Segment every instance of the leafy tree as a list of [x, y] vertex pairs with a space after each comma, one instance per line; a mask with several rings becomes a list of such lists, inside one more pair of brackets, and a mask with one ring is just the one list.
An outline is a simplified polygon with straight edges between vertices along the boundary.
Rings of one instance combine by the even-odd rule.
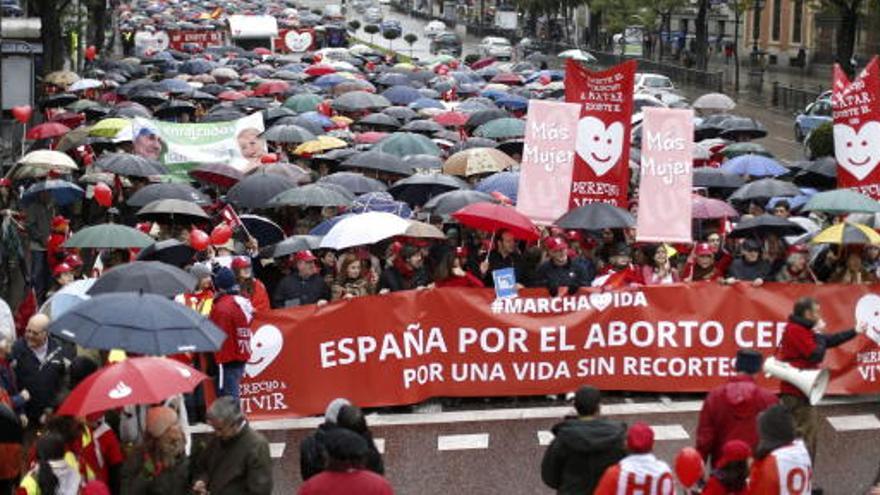
[[810, 132], [806, 139], [806, 144], [809, 151], [810, 159], [815, 159], [827, 156], [834, 156], [834, 147], [833, 124], [829, 121], [818, 126]]
[[353, 20], [348, 22], [348, 26], [352, 31], [356, 32], [360, 29], [361, 25], [360, 21], [356, 20]]
[[409, 45], [410, 49], [410, 56], [412, 59], [413, 55], [413, 45], [417, 42], [418, 38], [418, 36], [412, 33], [407, 33], [403, 38], [405, 42]]
[[849, 77], [853, 78], [855, 70], [851, 63], [855, 48], [856, 39], [859, 23], [865, 0], [815, 0], [815, 5], [818, 10], [829, 11], [837, 14], [840, 20], [836, 32], [836, 51], [835, 58]]
[[391, 51], [393, 40], [394, 40], [399, 38], [401, 33], [395, 29], [387, 29], [382, 32], [382, 37], [389, 41], [388, 47]]
[[365, 26], [364, 27], [364, 31], [368, 34], [370, 35], [370, 42], [372, 45], [374, 37], [379, 31], [380, 30], [378, 26], [374, 24], [369, 24]]
[[65, 48], [64, 37], [61, 21], [71, 3], [71, 0], [36, 0], [31, 5], [35, 13], [41, 19], [41, 40], [43, 47], [43, 73], [46, 74], [63, 68], [67, 51]]

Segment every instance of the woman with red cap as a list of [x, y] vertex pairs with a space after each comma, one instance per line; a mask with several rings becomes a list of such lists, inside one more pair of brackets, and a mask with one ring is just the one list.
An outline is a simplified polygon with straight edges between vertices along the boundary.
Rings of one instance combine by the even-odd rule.
[[651, 427], [643, 422], [637, 422], [630, 427], [627, 433], [627, 448], [630, 454], [619, 462], [606, 469], [593, 495], [616, 495], [620, 493], [639, 493], [647, 495], [673, 495], [675, 491], [675, 482], [669, 465], [655, 456], [652, 452], [654, 443], [654, 433]]
[[51, 233], [47, 242], [47, 260], [49, 265], [49, 269], [54, 273], [55, 269], [58, 264], [63, 262], [66, 255], [64, 244], [69, 236], [69, 220], [60, 215], [56, 215], [51, 222]]
[[233, 258], [231, 266], [240, 288], [240, 294], [250, 300], [255, 311], [269, 311], [271, 305], [267, 290], [263, 282], [253, 276], [252, 262], [249, 256], [237, 256]]
[[749, 472], [749, 459], [751, 455], [751, 449], [748, 444], [741, 440], [732, 440], [725, 443], [722, 449], [722, 455], [718, 461], [700, 495], [746, 495]]
[[687, 264], [682, 275], [682, 280], [686, 282], [717, 281], [722, 279], [722, 273], [716, 263], [714, 249], [707, 243], [701, 243], [696, 245], [692, 253], [692, 258]]

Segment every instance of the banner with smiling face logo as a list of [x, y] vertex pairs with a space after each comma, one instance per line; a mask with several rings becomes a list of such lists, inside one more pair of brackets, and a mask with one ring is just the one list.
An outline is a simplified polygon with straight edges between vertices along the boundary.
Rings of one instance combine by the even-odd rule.
[[839, 65], [835, 65], [832, 98], [834, 125], [833, 129], [834, 139], [835, 157], [838, 163], [838, 188], [851, 188], [875, 199], [880, 199], [880, 131], [880, 57], [875, 56], [854, 81], [850, 81]]

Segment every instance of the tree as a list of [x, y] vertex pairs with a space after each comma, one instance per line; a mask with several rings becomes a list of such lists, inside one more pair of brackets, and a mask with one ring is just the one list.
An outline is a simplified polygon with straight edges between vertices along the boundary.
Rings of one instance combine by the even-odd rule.
[[710, 0], [698, 0], [698, 10], [695, 22], [695, 54], [696, 67], [701, 70], [706, 70], [708, 62], [707, 52], [708, 46], [708, 13], [710, 5]]
[[851, 79], [855, 76], [855, 70], [851, 63], [854, 52], [861, 11], [865, 0], [818, 0], [817, 7], [823, 10], [831, 10], [837, 13], [840, 19], [836, 32], [836, 60]]
[[376, 35], [379, 31], [379, 27], [377, 25], [373, 24], [369, 24], [365, 26], [364, 27], [364, 31], [368, 34], [370, 35], [370, 43], [372, 44], [374, 39], [375, 33]]
[[65, 16], [65, 11], [72, 2], [68, 0], [36, 0], [32, 5], [41, 21], [41, 40], [43, 47], [43, 73], [46, 74], [63, 68], [67, 51], [64, 44], [64, 38], [61, 20]]
[[399, 38], [401, 34], [399, 30], [393, 29], [387, 29], [382, 32], [382, 36], [389, 41], [388, 49], [391, 50], [393, 41], [394, 40]]
[[418, 36], [412, 33], [407, 33], [403, 38], [405, 42], [409, 45], [410, 49], [410, 56], [412, 59], [413, 55], [413, 46], [418, 39]]
[[88, 10], [88, 15], [87, 38], [80, 40], [85, 46], [94, 45], [99, 52], [103, 51], [104, 47], [107, 17], [107, 4], [106, 0], [87, 0], [85, 4]]
[[357, 32], [360, 29], [361, 25], [360, 21], [356, 20], [349, 21], [348, 26], [353, 32]]
[[647, 0], [646, 6], [651, 15], [646, 15], [646, 29], [654, 28], [656, 39], [656, 47], [658, 51], [658, 60], [662, 60], [664, 53], [663, 32], [669, 36], [671, 29], [670, 25], [672, 16], [675, 11], [688, 5], [689, 0]]

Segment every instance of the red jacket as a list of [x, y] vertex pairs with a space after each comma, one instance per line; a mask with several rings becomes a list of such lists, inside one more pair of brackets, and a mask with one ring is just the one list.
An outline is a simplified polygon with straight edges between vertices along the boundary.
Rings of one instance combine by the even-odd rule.
[[241, 294], [250, 300], [253, 307], [254, 311], [259, 312], [271, 310], [270, 301], [266, 287], [259, 279], [254, 278], [252, 281], [253, 289], [251, 292]]
[[359, 469], [342, 472], [324, 471], [308, 479], [299, 489], [298, 495], [349, 495], [353, 494], [364, 495], [393, 495], [394, 492], [389, 482], [379, 475], [364, 469]]
[[50, 273], [54, 270], [55, 266], [61, 263], [66, 255], [64, 244], [68, 238], [65, 234], [54, 233], [49, 236], [47, 243], [47, 259]]
[[240, 362], [245, 363], [250, 360], [251, 352], [250, 344], [251, 336], [250, 324], [252, 320], [253, 311], [250, 301], [242, 296], [227, 294], [223, 294], [214, 300], [209, 319], [216, 324], [227, 336], [221, 348], [215, 355], [215, 359], [218, 364], [233, 362]]
[[697, 431], [697, 448], [705, 460], [711, 456], [713, 464], [721, 458], [722, 449], [725, 443], [731, 440], [743, 440], [754, 450], [758, 444], [757, 416], [764, 410], [778, 401], [777, 397], [771, 392], [760, 387], [756, 384], [753, 377], [746, 375], [739, 375], [730, 379], [728, 383], [715, 388], [707, 395], [700, 413]]
[[[787, 324], [783, 336], [776, 354], [777, 358], [797, 368], [804, 369], [818, 369], [823, 361], [826, 349], [836, 347], [856, 337], [856, 332], [852, 329], [832, 334], [819, 334], [814, 331], [810, 322], [804, 321], [792, 315]], [[780, 393], [793, 395], [804, 398], [806, 397], [801, 391], [792, 385], [783, 381], [780, 388]]]

